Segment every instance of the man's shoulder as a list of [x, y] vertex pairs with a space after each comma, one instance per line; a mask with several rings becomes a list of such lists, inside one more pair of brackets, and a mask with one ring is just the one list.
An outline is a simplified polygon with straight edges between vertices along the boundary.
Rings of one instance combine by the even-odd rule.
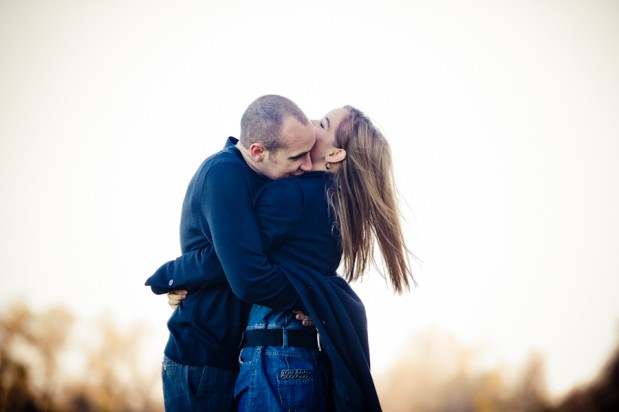
[[236, 191], [244, 191], [240, 188], [246, 188], [251, 197], [266, 181], [265, 178], [254, 171], [246, 162], [235, 147], [227, 147], [222, 150], [208, 157], [202, 164], [194, 176], [192, 186], [202, 189], [209, 187], [213, 190], [218, 191], [225, 190], [227, 192], [233, 189]]
[[207, 190], [213, 193], [236, 193], [247, 192], [252, 198], [255, 193], [265, 182], [265, 178], [258, 174], [248, 165], [239, 151], [229, 139], [227, 144], [223, 149], [204, 160], [194, 175], [189, 185], [188, 191], [193, 192]]
[[212, 165], [222, 163], [228, 163], [237, 164], [241, 166], [247, 166], [247, 165], [243, 158], [234, 153], [234, 149], [225, 148], [218, 152], [212, 155], [207, 158], [206, 163]]
[[202, 164], [201, 169], [208, 171], [213, 168], [226, 170], [230, 172], [249, 174], [254, 173], [248, 165], [235, 147], [225, 147], [225, 148], [207, 158]]

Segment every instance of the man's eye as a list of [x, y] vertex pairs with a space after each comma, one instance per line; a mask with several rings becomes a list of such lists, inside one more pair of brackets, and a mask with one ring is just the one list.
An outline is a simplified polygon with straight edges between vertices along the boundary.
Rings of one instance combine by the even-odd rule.
[[324, 124], [321, 120], [320, 124], [319, 124], [322, 129], [326, 128], [324, 126]]

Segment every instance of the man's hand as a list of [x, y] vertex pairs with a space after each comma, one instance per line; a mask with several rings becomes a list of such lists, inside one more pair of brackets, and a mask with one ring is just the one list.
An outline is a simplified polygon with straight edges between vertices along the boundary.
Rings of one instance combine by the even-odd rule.
[[303, 326], [313, 326], [313, 321], [309, 315], [307, 315], [300, 311], [293, 311], [294, 314], [295, 312], [296, 318], [297, 320], [301, 321]]
[[170, 292], [167, 294], [168, 298], [168, 302], [169, 306], [173, 309], [176, 309], [184, 299], [185, 299], [188, 292], [185, 290], [178, 290]]

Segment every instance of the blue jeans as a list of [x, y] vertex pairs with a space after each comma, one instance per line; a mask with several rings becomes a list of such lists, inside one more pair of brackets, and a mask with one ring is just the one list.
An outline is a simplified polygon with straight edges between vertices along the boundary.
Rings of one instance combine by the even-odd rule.
[[237, 375], [235, 371], [206, 366], [191, 366], [179, 364], [164, 356], [162, 364], [162, 376], [165, 412], [234, 411], [234, 385]]
[[327, 411], [329, 402], [328, 377], [329, 368], [326, 356], [319, 351], [307, 348], [262, 346], [244, 348], [240, 355], [240, 370], [235, 387], [235, 399], [237, 403], [237, 411], [244, 412], [276, 412]]

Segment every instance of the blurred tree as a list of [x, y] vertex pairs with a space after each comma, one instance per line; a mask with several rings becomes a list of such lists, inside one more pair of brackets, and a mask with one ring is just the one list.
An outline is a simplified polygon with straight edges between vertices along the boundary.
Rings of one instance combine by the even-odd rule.
[[[159, 371], [150, 365], [141, 369], [140, 361], [147, 329], [139, 321], [122, 330], [111, 316], [103, 316], [83, 342], [77, 341], [73, 332], [76, 317], [61, 306], [35, 314], [25, 304], [14, 304], [0, 316], [0, 412], [44, 411], [49, 412], [71, 411], [90, 412], [147, 412], [163, 410], [161, 394], [152, 390], [160, 387]], [[427, 332], [414, 338], [401, 359], [388, 373], [375, 377], [384, 412], [412, 411], [421, 412], [577, 412], [619, 411], [619, 346], [598, 378], [588, 385], [575, 389], [557, 406], [549, 406], [545, 382], [544, 359], [540, 354], [532, 354], [515, 381], [508, 379], [505, 371], [499, 368], [481, 368], [480, 351], [464, 346], [448, 335], [436, 332]], [[61, 359], [67, 351], [83, 360], [82, 369], [75, 371], [72, 379]]]
[[84, 367], [73, 380], [68, 379], [69, 374], [60, 360], [67, 350], [76, 318], [65, 308], [55, 307], [40, 313], [33, 313], [25, 304], [13, 304], [0, 320], [0, 412], [41, 411], [51, 412], [62, 411], [120, 411], [135, 412], [163, 410], [161, 399], [154, 397], [151, 389], [159, 380], [157, 371], [145, 376], [140, 369], [138, 360], [145, 329], [138, 324], [132, 326], [128, 332], [121, 333], [113, 320], [108, 317], [102, 318], [94, 334], [90, 335], [85, 344], [71, 346], [69, 350], [79, 350], [78, 358], [86, 359]]
[[4, 412], [13, 411], [38, 411], [40, 410], [35, 403], [33, 394], [29, 382], [27, 370], [25, 366], [12, 360], [6, 353], [3, 348], [0, 348], [0, 411]]
[[143, 372], [139, 367], [141, 344], [146, 332], [145, 328], [139, 323], [134, 323], [126, 330], [121, 331], [114, 319], [104, 316], [100, 321], [98, 326], [101, 336], [88, 351], [87, 370], [92, 371], [87, 378], [91, 388], [97, 388], [91, 393], [106, 410], [119, 410], [123, 408], [131, 408], [124, 410], [141, 411], [147, 411], [156, 410], [162, 406], [157, 402], [152, 402], [151, 389], [155, 379], [159, 385], [159, 374], [151, 375], [149, 380], [143, 376]]
[[51, 308], [42, 314], [34, 314], [23, 304], [13, 305], [13, 309], [0, 322], [3, 346], [8, 355], [28, 353], [31, 357], [23, 359], [29, 363], [37, 363], [36, 375], [30, 378], [36, 380], [37, 386], [47, 392], [51, 393], [55, 376], [56, 366], [56, 354], [63, 346], [73, 322], [73, 316], [65, 309], [58, 307]]
[[569, 393], [557, 408], [557, 412], [614, 412], [619, 411], [619, 344], [608, 360], [605, 366], [597, 378], [589, 385], [575, 389]]
[[551, 410], [548, 400], [548, 396], [546, 384], [545, 365], [545, 359], [540, 353], [532, 352], [524, 366], [519, 380], [516, 384], [515, 390], [510, 399], [510, 409], [515, 411], [538, 412], [543, 412]]
[[480, 366], [481, 355], [479, 351], [465, 346], [445, 334], [438, 332], [428, 332], [414, 337], [404, 355], [388, 373], [377, 377], [377, 385], [382, 405], [385, 412], [530, 412], [550, 411], [545, 395], [545, 377], [542, 357], [533, 353], [525, 366], [519, 380], [515, 383], [509, 384], [505, 371], [499, 368], [488, 370]]

